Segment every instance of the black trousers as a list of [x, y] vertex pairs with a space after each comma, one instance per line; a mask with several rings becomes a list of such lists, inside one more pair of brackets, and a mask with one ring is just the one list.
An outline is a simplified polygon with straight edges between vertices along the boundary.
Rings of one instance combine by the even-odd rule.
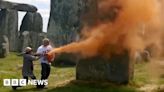
[[[26, 79], [26, 83], [28, 84], [28, 76], [23, 76], [24, 79]], [[37, 78], [34, 76], [30, 76], [32, 80], [33, 78], [33, 80]]]
[[[26, 84], [28, 84], [28, 76], [23, 76], [24, 79], [26, 79]], [[19, 87], [23, 87], [19, 85], [17, 86], [12, 86], [13, 89], [16, 90], [18, 86]], [[30, 78], [34, 80], [35, 79], [37, 78], [34, 76], [29, 76], [32, 77]], [[37, 86], [38, 88], [38, 85]]]
[[[50, 65], [45, 63], [41, 63], [42, 70], [41, 71], [41, 80], [45, 80], [48, 79], [48, 78], [50, 74]], [[44, 85], [38, 85], [37, 88], [44, 88], [46, 86]]]
[[48, 78], [50, 74], [50, 65], [45, 63], [41, 63], [42, 70], [41, 71], [41, 80], [43, 80], [48, 79]]

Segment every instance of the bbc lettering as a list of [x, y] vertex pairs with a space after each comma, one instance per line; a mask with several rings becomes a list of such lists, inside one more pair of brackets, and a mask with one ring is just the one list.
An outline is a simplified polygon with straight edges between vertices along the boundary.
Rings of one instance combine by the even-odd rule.
[[28, 80], [28, 84], [26, 80], [27, 79], [4, 79], [3, 81], [3, 85], [6, 86], [20, 86], [33, 85], [48, 85], [48, 80]]
[[26, 86], [27, 82], [26, 84], [26, 79], [4, 79], [3, 82], [4, 86], [19, 86], [17, 85], [22, 86]]
[[6, 86], [10, 86], [10, 79], [4, 79], [3, 81], [3, 85]]

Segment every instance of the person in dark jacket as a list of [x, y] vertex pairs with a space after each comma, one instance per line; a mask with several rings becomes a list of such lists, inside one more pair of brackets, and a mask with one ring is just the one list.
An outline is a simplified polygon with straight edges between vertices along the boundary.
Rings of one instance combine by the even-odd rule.
[[[26, 83], [28, 83], [28, 78], [30, 77], [32, 79], [36, 79], [36, 78], [33, 72], [33, 61], [38, 59], [36, 57], [32, 55], [32, 48], [28, 47], [25, 48], [25, 53], [23, 55], [23, 62], [22, 75], [25, 80], [26, 78]], [[12, 86], [12, 87], [14, 90], [18, 87], [21, 87], [19, 86]]]
[[25, 54], [23, 56], [23, 63], [22, 74], [23, 78], [28, 80], [28, 77], [31, 77], [31, 79], [36, 79], [36, 78], [33, 72], [33, 61], [37, 60], [37, 58], [36, 57], [32, 55], [32, 48], [28, 47], [26, 47], [25, 50]]

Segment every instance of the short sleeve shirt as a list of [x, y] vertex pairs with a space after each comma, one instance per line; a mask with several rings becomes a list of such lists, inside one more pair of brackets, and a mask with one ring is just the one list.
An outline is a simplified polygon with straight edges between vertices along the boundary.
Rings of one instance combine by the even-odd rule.
[[48, 61], [46, 57], [45, 58], [45, 54], [52, 50], [52, 46], [50, 45], [46, 46], [46, 47], [42, 45], [38, 48], [37, 53], [42, 55], [40, 57], [40, 62], [43, 63], [49, 64], [48, 63]]

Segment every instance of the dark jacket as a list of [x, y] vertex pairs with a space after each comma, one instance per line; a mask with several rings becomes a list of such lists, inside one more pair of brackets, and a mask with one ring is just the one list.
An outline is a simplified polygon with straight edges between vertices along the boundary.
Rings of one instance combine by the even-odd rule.
[[33, 71], [33, 61], [36, 60], [35, 56], [34, 56], [30, 54], [23, 54], [23, 62], [22, 75], [24, 76], [28, 76], [29, 77], [34, 76]]

